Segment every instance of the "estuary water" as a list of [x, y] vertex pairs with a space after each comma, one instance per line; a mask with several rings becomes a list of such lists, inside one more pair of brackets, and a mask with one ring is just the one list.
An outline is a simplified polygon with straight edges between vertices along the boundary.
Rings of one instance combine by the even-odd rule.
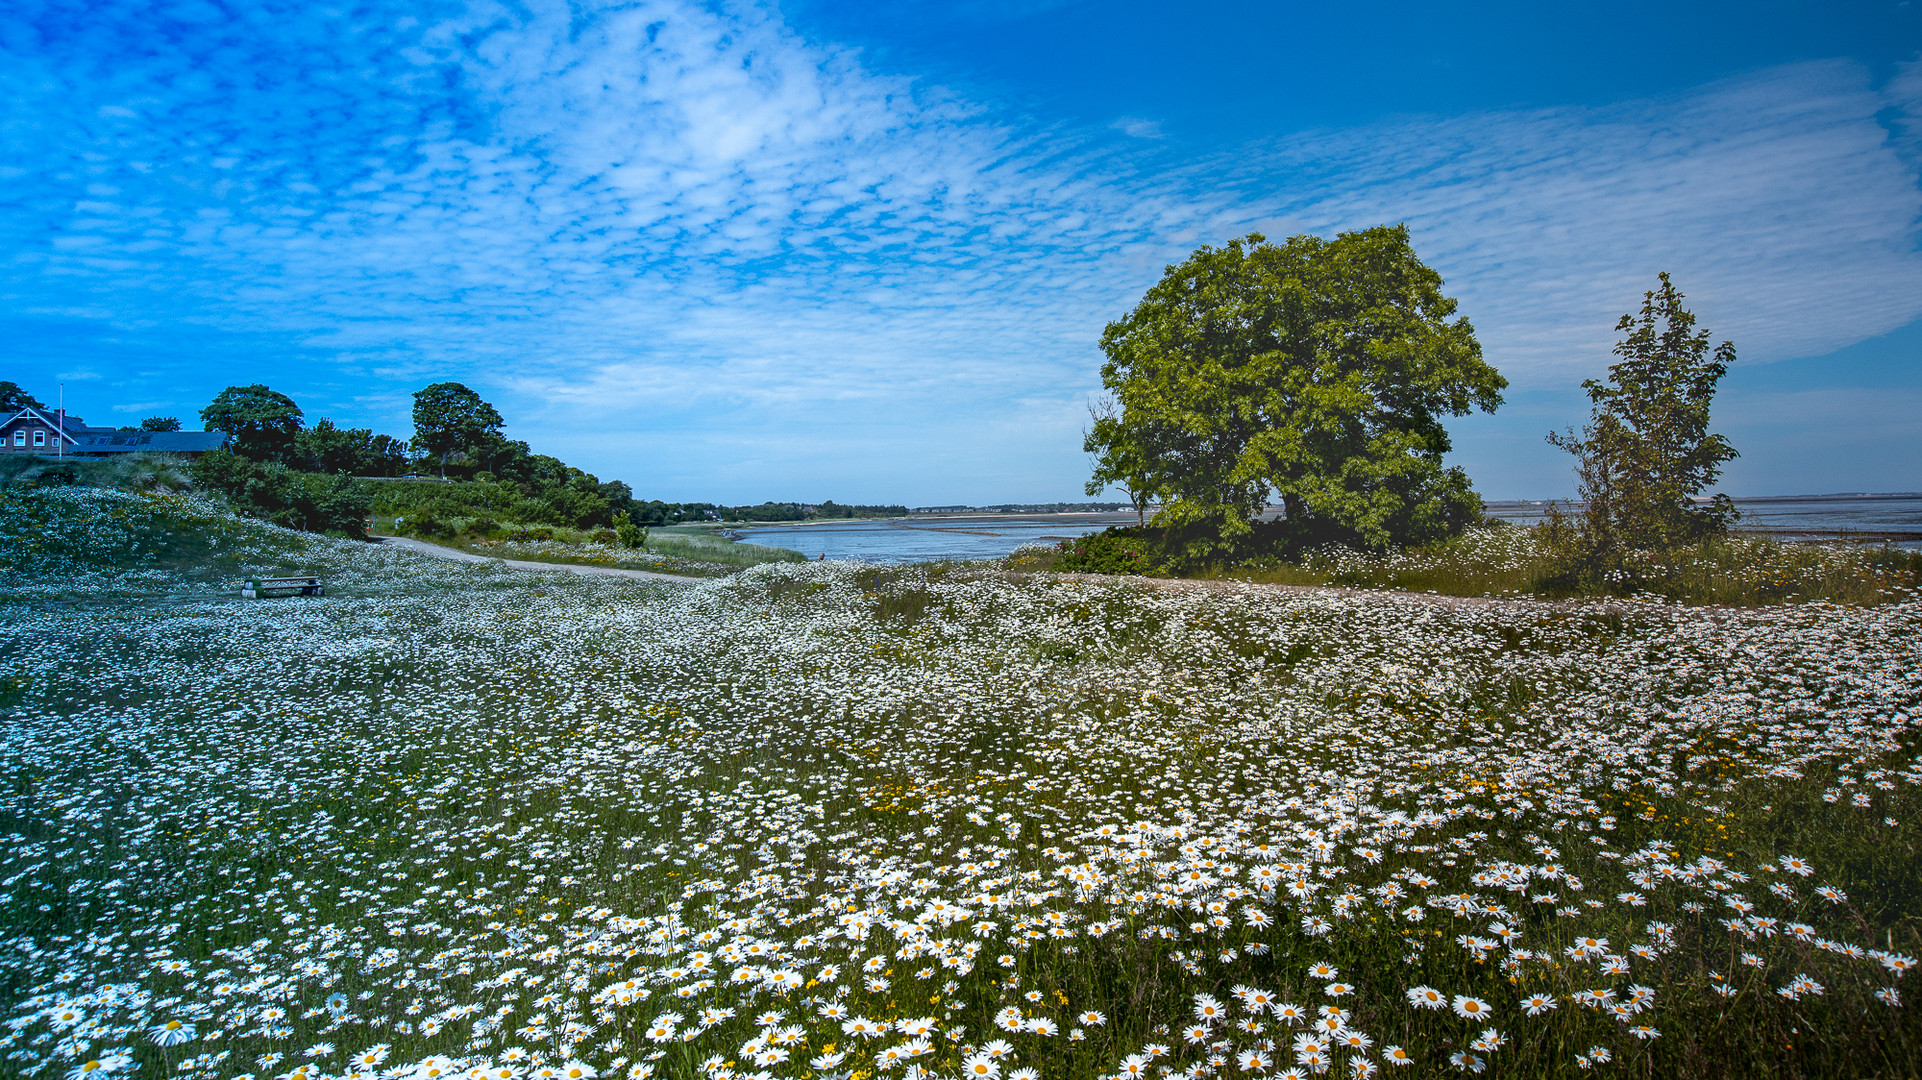
[[[733, 533], [746, 542], [795, 550], [811, 558], [852, 559], [881, 563], [1000, 558], [1029, 543], [1049, 545], [1115, 525], [1133, 525], [1133, 513], [1021, 514], [968, 514], [918, 515], [902, 519], [846, 521], [748, 528]], [[1738, 528], [1797, 540], [1852, 539], [1884, 541], [1911, 548], [1922, 548], [1922, 493], [1899, 493], [1742, 498], [1734, 500], [1743, 517]], [[1547, 516], [1548, 501], [1492, 501], [1484, 504], [1486, 514], [1521, 524], [1535, 524]]]
[[[1884, 541], [1911, 548], [1922, 547], [1922, 493], [1892, 493], [1888, 494], [1841, 494], [1735, 498], [1734, 502], [1741, 515], [1736, 530], [1774, 535], [1787, 540], [1839, 540]], [[1522, 524], [1535, 524], [1547, 517], [1548, 501], [1502, 501], [1484, 503], [1485, 514]]]
[[1137, 518], [1131, 513], [920, 515], [903, 519], [851, 521], [740, 529], [736, 534], [746, 542], [800, 551], [811, 558], [856, 559], [877, 563], [922, 562], [950, 559], [988, 559], [1004, 557], [1020, 547], [1033, 544], [1050, 545], [1115, 525], [1133, 525]]

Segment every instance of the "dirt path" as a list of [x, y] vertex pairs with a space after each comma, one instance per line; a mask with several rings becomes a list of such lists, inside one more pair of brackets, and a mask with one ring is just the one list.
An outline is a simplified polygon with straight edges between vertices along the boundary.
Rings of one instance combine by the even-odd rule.
[[[1229, 579], [1202, 580], [1061, 573], [1049, 575], [1052, 579], [1108, 586], [1126, 583], [1169, 592], [1192, 591], [1248, 595], [1294, 594], [1416, 604], [1460, 610], [1493, 607], [1529, 607], [1546, 610], [1570, 609], [1579, 606], [1620, 609], [1625, 605], [1613, 600], [1546, 601], [1522, 598], [1469, 597], [1390, 590], [1371, 590], [1329, 586], [1309, 586], [1242, 582]], [[702, 579], [634, 569], [492, 558], [405, 537], [373, 537], [376, 543], [459, 562], [478, 563], [498, 562], [515, 569], [568, 572], [578, 574], [693, 583]], [[1009, 578], [1027, 576], [1013, 572]]]
[[491, 558], [406, 537], [373, 537], [375, 541], [386, 546], [459, 562], [476, 563], [499, 563], [515, 569], [543, 571], [561, 571], [590, 576], [608, 576], [692, 584], [702, 579], [642, 570], [610, 567]]

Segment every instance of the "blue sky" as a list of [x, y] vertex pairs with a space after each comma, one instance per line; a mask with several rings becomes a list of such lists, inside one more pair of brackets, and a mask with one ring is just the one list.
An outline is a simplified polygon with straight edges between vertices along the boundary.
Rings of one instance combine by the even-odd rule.
[[1257, 229], [1275, 237], [1404, 221], [1513, 387], [1501, 412], [1459, 421], [1457, 460], [1490, 498], [1559, 496], [1573, 489], [1567, 460], [1541, 437], [1587, 416], [1578, 382], [1605, 369], [1615, 321], [1667, 269], [1705, 325], [1741, 351], [1718, 402], [1717, 423], [1743, 452], [1724, 484], [1736, 495], [1922, 488], [1922, 13], [1914, 3], [1504, 4], [1075, 3], [984, 0], [884, 4], [498, 3], [25, 3], [0, 10], [0, 374], [50, 399], [63, 378], [70, 408], [97, 423], [195, 412], [225, 384], [264, 381], [337, 422], [407, 434], [410, 391], [435, 380], [460, 379], [498, 405], [515, 437], [654, 498], [942, 503], [1080, 499], [1087, 402], [1099, 394], [1099, 332], [1187, 251]]

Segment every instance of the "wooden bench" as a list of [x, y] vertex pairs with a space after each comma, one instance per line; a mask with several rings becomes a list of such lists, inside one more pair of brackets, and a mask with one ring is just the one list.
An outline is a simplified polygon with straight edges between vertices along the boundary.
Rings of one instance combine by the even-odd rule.
[[294, 577], [260, 578], [247, 579], [243, 583], [241, 593], [246, 599], [298, 596], [320, 596], [325, 593], [320, 579], [315, 576], [298, 576]]

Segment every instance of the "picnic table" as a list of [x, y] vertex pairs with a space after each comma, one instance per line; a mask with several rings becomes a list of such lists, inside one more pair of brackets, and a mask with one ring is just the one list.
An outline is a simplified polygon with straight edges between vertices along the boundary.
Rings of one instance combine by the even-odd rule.
[[251, 599], [296, 596], [320, 596], [324, 594], [323, 585], [317, 576], [301, 576], [247, 579], [242, 583], [241, 595]]

